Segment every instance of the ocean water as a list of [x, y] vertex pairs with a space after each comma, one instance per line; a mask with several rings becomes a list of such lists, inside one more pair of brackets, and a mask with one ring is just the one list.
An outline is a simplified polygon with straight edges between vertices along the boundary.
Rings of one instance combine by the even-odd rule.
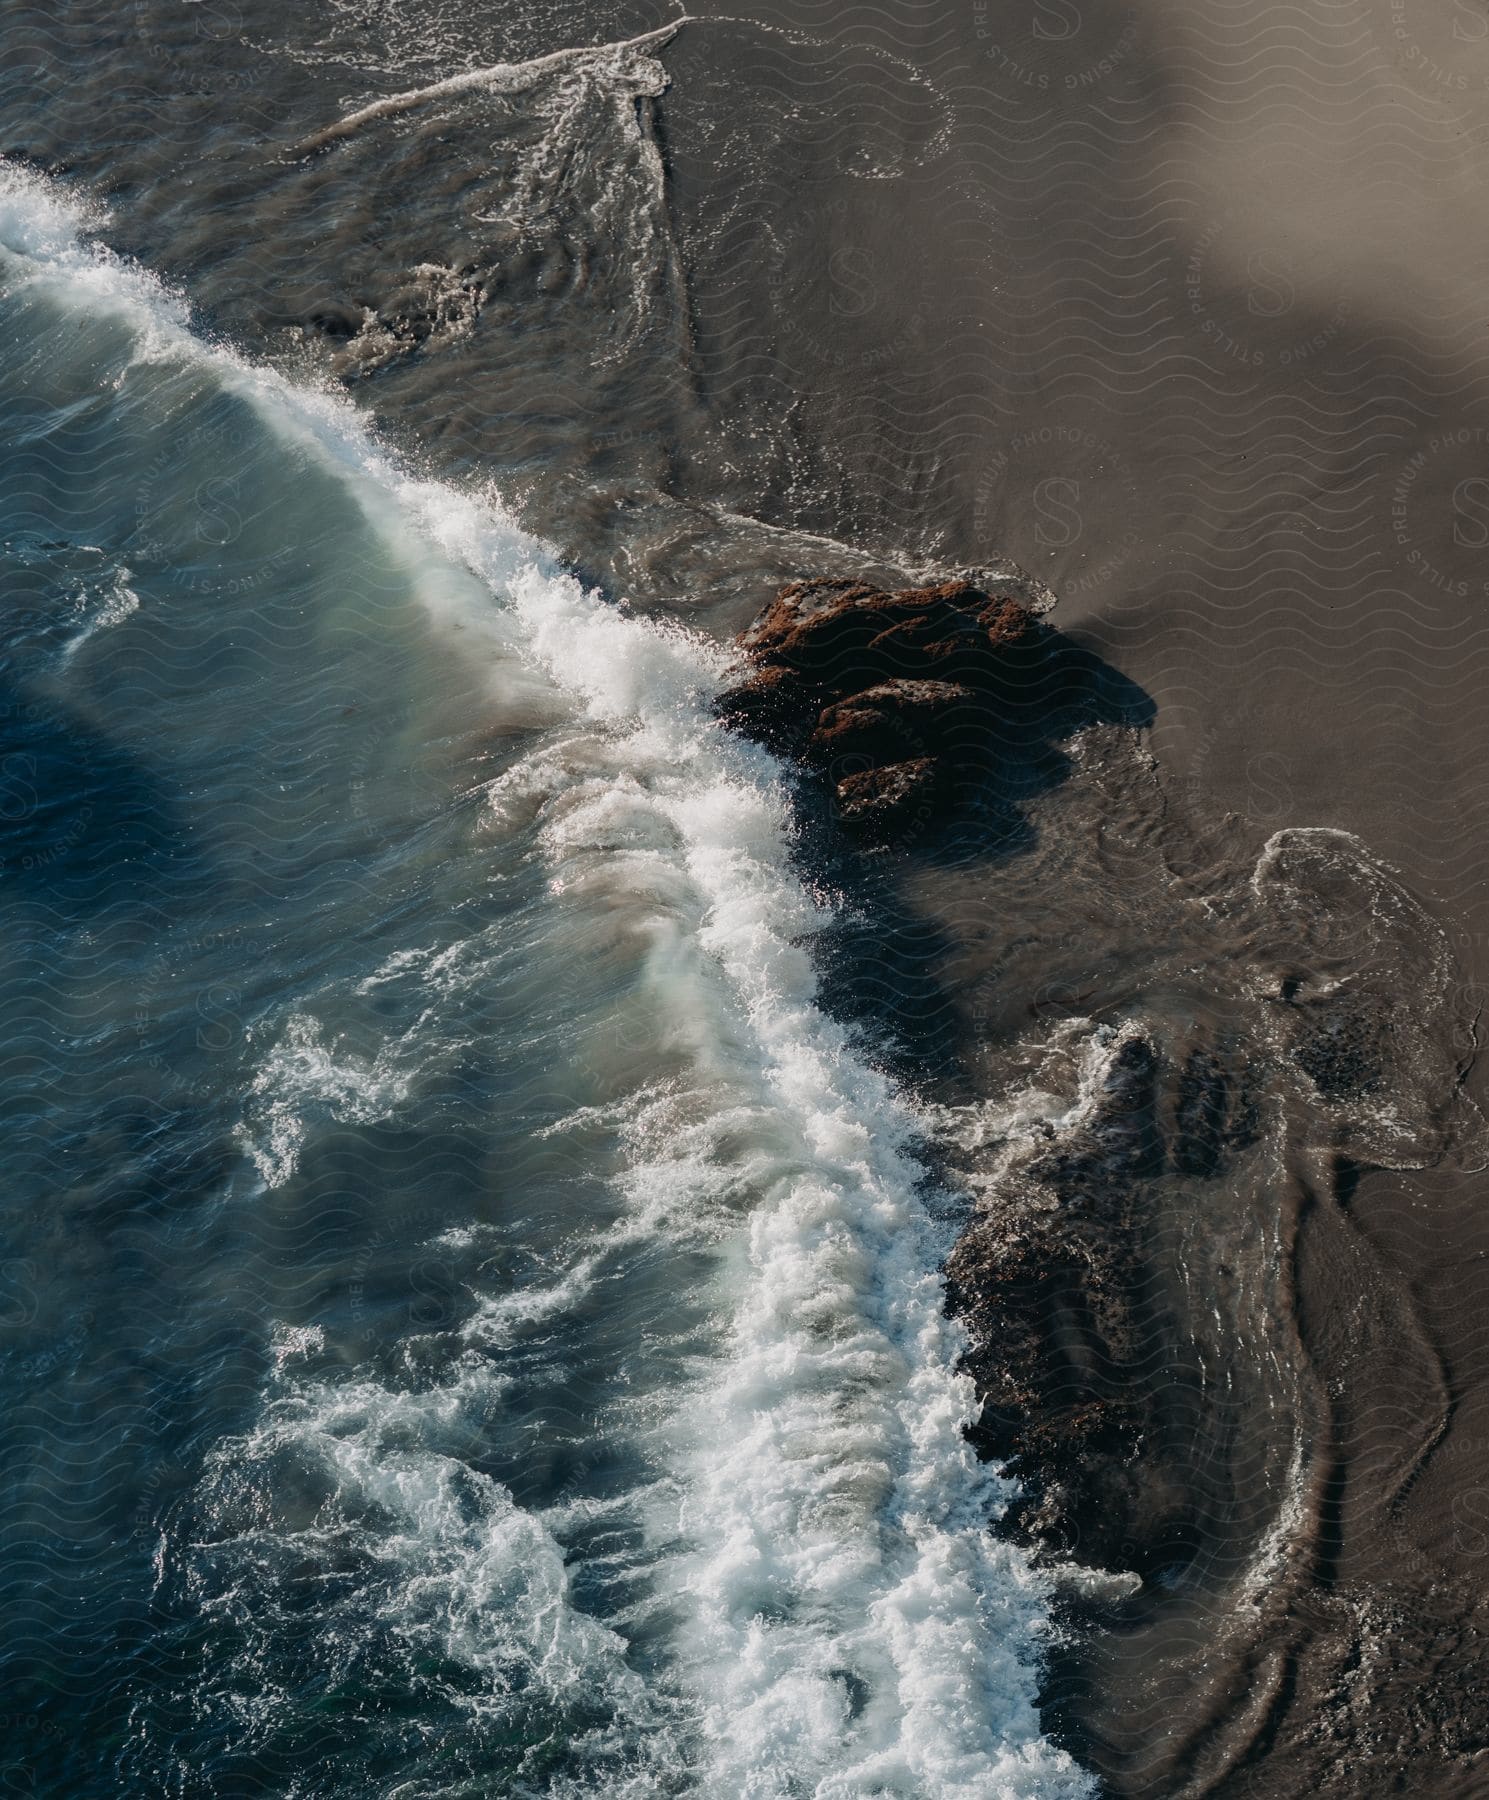
[[[1423, 874], [1262, 788], [1245, 820], [1214, 804], [1230, 728], [1217, 721], [1187, 782], [1156, 761], [1151, 697], [1067, 638], [1039, 676], [1049, 727], [938, 840], [883, 858], [832, 851], [788, 771], [712, 723], [726, 640], [783, 579], [852, 571], [895, 586], [1041, 538], [1028, 417], [945, 405], [966, 358], [923, 354], [921, 307], [951, 232], [1007, 265], [1038, 162], [999, 175], [1007, 111], [969, 13], [961, 115], [889, 38], [718, 17], [671, 32], [651, 9], [389, 7], [363, 0], [289, 9], [76, 0], [13, 28], [0, 171], [3, 620], [0, 859], [7, 1174], [0, 1253], [1, 1786], [63, 1796], [1077, 1796], [1095, 1787], [1060, 1744], [1118, 1793], [1311, 1790], [1317, 1758], [1341, 1792], [1422, 1715], [1446, 1630], [1341, 1577], [1342, 1493], [1394, 1512], [1421, 1488], [1458, 1402], [1419, 1293], [1361, 1226], [1360, 1171], [1390, 1170], [1427, 1235], [1439, 1221], [1406, 1171], [1483, 1167], [1486, 1130], [1465, 1091], [1481, 1008]], [[998, 337], [1060, 479], [1091, 481], [1052, 375], [1047, 321], [1086, 316], [997, 279]], [[1042, 1407], [1056, 1483], [1022, 1496], [968, 1448], [1007, 1454], [1000, 1398], [1022, 1383]], [[1143, 470], [1110, 533], [1116, 559], [1171, 542]], [[1060, 377], [1104, 422], [1136, 338], [1110, 362], [1079, 356]], [[1075, 578], [1053, 623], [1115, 620], [1147, 581], [1134, 563], [1111, 614]], [[1093, 1396], [1139, 1445], [1078, 1466]], [[1165, 580], [1141, 630], [1148, 667], [1170, 641]], [[1008, 1538], [1031, 1503], [1046, 1552], [1037, 1565]], [[880, 215], [892, 224], [893, 270], [864, 257]], [[1467, 1651], [1453, 1729], [1474, 1739]], [[1339, 1401], [1356, 1384], [1376, 1408], [1362, 1430]]]
[[1005, 1490], [962, 1440], [974, 1401], [937, 1272], [964, 1204], [926, 1174], [920, 1118], [864, 1040], [822, 1010], [812, 949], [834, 910], [798, 873], [783, 769], [711, 722], [721, 651], [590, 590], [514, 520], [501, 481], [442, 484], [392, 455], [345, 400], [214, 344], [165, 284], [99, 246], [108, 224], [35, 174], [0, 175], [5, 620], [1, 816], [8, 1140], [3, 1276], [6, 1765], [37, 1794], [461, 1796], [478, 1794], [1076, 1796], [1088, 1781], [1040, 1732], [1036, 1696], [1051, 1607], [1047, 1578], [988, 1530]]

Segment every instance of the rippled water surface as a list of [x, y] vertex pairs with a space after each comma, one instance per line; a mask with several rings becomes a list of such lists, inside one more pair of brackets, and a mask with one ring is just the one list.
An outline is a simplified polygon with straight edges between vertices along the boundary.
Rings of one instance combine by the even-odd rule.
[[983, 1529], [997, 1493], [960, 1438], [971, 1402], [935, 1271], [943, 1248], [903, 1102], [817, 1008], [809, 944], [827, 916], [790, 869], [778, 768], [710, 723], [719, 653], [588, 593], [506, 518], [496, 493], [461, 492], [400, 472], [344, 406], [207, 346], [156, 283], [91, 246], [39, 178], [7, 177], [3, 200], [5, 367], [7, 1085], [12, 1147], [7, 1305], [22, 1330], [10, 1361], [7, 1517], [27, 1526], [8, 1578], [10, 1683], [52, 1791], [311, 1794], [549, 1792], [1078, 1792], [1083, 1782], [1039, 1736], [1032, 1700], [1044, 1602], [1040, 1579]]

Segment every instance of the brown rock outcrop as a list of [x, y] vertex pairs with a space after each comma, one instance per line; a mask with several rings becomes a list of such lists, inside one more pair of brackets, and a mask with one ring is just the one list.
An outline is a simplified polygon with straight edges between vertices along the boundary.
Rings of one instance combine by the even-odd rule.
[[1036, 616], [1021, 600], [962, 579], [889, 593], [850, 579], [815, 579], [788, 584], [737, 641], [752, 671], [719, 699], [719, 714], [728, 725], [782, 753], [799, 756], [829, 782], [842, 825], [859, 832], [890, 835], [941, 810], [989, 739], [1000, 680], [1006, 687], [1011, 649], [1031, 638]]

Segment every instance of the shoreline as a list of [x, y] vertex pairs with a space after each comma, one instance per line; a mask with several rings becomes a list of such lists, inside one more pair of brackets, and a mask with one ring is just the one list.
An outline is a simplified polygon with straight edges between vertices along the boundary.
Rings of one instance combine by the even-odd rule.
[[[821, 39], [777, 7], [752, 28], [721, 17], [667, 46], [663, 96], [619, 92], [568, 140], [572, 189], [523, 201], [554, 226], [540, 243], [466, 176], [493, 168], [488, 116], [351, 139], [303, 170], [274, 167], [268, 151], [324, 125], [348, 88], [415, 89], [340, 40], [324, 64], [280, 58], [267, 122], [260, 49], [195, 33], [148, 4], [124, 27], [85, 5], [17, 59], [6, 89], [13, 146], [116, 196], [116, 242], [192, 292], [217, 330], [355, 385], [368, 408], [457, 472], [522, 468], [527, 512], [612, 586], [727, 637], [781, 580], [822, 573], [820, 538], [870, 545], [858, 564], [957, 567], [1011, 554], [1062, 596], [1055, 625], [1150, 699], [1157, 776], [1117, 759], [1036, 800], [1023, 850], [991, 869], [952, 855], [898, 879], [887, 965], [916, 969], [912, 1030], [961, 1050], [980, 1102], [996, 1093], [1003, 1049], [1056, 1017], [1139, 1006], [1159, 901], [1200, 909], [1288, 829], [1347, 831], [1403, 878], [1444, 932], [1457, 967], [1453, 1017], [1473, 1017], [1489, 977], [1489, 731], [1480, 699], [1489, 676], [1481, 293], [1484, 92], [1439, 79], [1453, 47], [1398, 43], [1396, 10], [1371, 0], [1354, 26], [1323, 19], [1307, 59], [1283, 20], [1240, 42], [1223, 7], [1143, 9], [1092, 6], [1070, 39], [996, 43], [985, 7], [914, 20], [849, 12]], [[1057, 1676], [1056, 1714], [1076, 1718], [1119, 1792], [1366, 1795], [1397, 1774], [1451, 1800], [1476, 1791], [1476, 1639], [1489, 1620], [1476, 1589], [1489, 1461], [1489, 1365], [1480, 1328], [1489, 1246], [1478, 1171], [1373, 1166], [1336, 1148], [1331, 1159], [1287, 1155], [1259, 1219], [1281, 1272], [1315, 1454], [1301, 1556], [1257, 1634], [1201, 1694], [1208, 1619], [1173, 1600], [1167, 1636], [1101, 1621]], [[604, 34], [623, 42], [666, 27], [655, 7], [470, 29], [458, 59], [474, 69]], [[1185, 1059], [1169, 1053], [1151, 1083], [1172, 1163]], [[1141, 1267], [1136, 1285], [1175, 1275], [1186, 1214], [1176, 1205]], [[625, 222], [640, 267], [580, 253], [591, 218]], [[1214, 1768], [1190, 1765], [1164, 1735], [1177, 1706], [1210, 1733]], [[114, 114], [99, 98], [143, 85], [146, 104]], [[1176, 1440], [1198, 1428], [1188, 1399], [1164, 1423]], [[668, 312], [674, 272], [687, 290], [687, 318]]]

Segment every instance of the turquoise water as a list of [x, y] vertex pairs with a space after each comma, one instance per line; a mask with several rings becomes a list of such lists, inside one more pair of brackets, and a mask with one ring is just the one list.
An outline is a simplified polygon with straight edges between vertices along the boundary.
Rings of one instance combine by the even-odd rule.
[[961, 1441], [972, 1402], [936, 1274], [949, 1198], [930, 1203], [911, 1106], [817, 1004], [811, 945], [831, 915], [794, 873], [782, 771], [710, 722], [720, 652], [585, 590], [486, 493], [424, 482], [378, 449], [351, 409], [210, 347], [157, 282], [106, 254], [39, 178], [6, 173], [0, 199], [4, 499], [3, 906], [8, 1154], [4, 1259], [7, 1754], [39, 1793], [209, 1795], [742, 1794], [1074, 1795], [1086, 1782], [1039, 1734], [1034, 1697], [1048, 1606], [1042, 1579], [984, 1529], [1001, 1491]]

